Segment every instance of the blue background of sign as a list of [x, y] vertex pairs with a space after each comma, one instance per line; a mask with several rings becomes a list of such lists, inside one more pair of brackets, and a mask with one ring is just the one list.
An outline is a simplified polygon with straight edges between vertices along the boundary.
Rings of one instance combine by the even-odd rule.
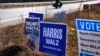
[[94, 56], [89, 54], [84, 53], [80, 53], [80, 56]]
[[[30, 34], [33, 32], [34, 28], [38, 28], [39, 26], [38, 25], [34, 27], [34, 25], [31, 26], [26, 24], [26, 22], [31, 22], [32, 23], [37, 22], [39, 25], [39, 19], [30, 18], [26, 18], [24, 28], [24, 34], [27, 34], [25, 35]], [[32, 29], [28, 29], [25, 27], [32, 27]]]
[[[40, 23], [40, 40], [39, 47], [39, 51], [42, 52], [50, 54], [57, 56], [65, 56], [66, 46], [66, 40], [67, 36], [66, 38], [67, 32], [66, 34], [67, 26], [66, 24], [61, 24], [47, 23]], [[47, 37], [43, 37], [43, 27], [47, 27], [52, 28], [62, 29], [62, 38], [59, 42], [59, 46], [50, 45], [45, 43], [46, 41], [45, 42], [46, 38]], [[60, 49], [62, 50], [60, 51], [55, 50], [51, 49], [45, 48], [42, 46], [47, 46]], [[54, 39], [54, 38], [53, 37], [53, 39]]]
[[[100, 31], [97, 30], [96, 26], [97, 27], [98, 24], [99, 28], [98, 28], [100, 30], [100, 25], [100, 21], [93, 20], [81, 19], [77, 19], [76, 21], [77, 29], [80, 30], [91, 31], [95, 32], [100, 32]], [[92, 26], [91, 24], [91, 29], [90, 30], [86, 29], [86, 25], [87, 21], [90, 25], [91, 23], [95, 23], [94, 26], [94, 31]], [[84, 29], [82, 29], [81, 24], [79, 23], [84, 22]]]
[[33, 17], [40, 18], [40, 22], [41, 21], [45, 20], [42, 18], [44, 18], [43, 15], [44, 14], [38, 13], [29, 12], [29, 17]]
[[62, 12], [58, 12], [54, 14], [54, 19], [56, 20], [65, 19], [66, 15], [66, 11], [60, 11]]

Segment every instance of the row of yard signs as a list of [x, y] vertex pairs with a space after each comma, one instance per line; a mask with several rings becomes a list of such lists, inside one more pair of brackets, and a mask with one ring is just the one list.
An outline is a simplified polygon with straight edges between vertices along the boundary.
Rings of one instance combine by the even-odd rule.
[[[42, 52], [50, 54], [52, 56], [66, 56], [66, 47], [67, 37], [68, 39], [67, 34], [67, 26], [68, 28], [67, 24], [61, 23], [57, 23], [43, 22], [43, 14], [42, 13], [40, 18], [40, 14], [36, 13], [29, 13], [29, 17], [32, 17], [30, 18], [26, 18], [25, 24], [24, 31], [25, 34], [29, 35], [29, 39], [27, 43], [27, 45], [28, 49], [29, 49], [33, 52], [34, 52], [35, 46], [36, 45], [38, 44], [35, 42], [39, 42], [39, 51]], [[80, 19], [76, 19], [76, 24], [78, 39], [79, 52], [79, 56], [100, 56], [100, 21], [94, 20]], [[40, 22], [41, 20], [42, 22]]]
[[[66, 33], [67, 35], [66, 30], [67, 32], [66, 28], [67, 30], [67, 25], [65, 24], [57, 23], [43, 22], [44, 19], [43, 14], [38, 13], [34, 13], [30, 12], [29, 14], [29, 18], [26, 18], [25, 23], [24, 30], [24, 34], [29, 35], [29, 39], [26, 44], [29, 50], [32, 50], [30, 51], [34, 52], [35, 46], [38, 45], [38, 41], [39, 43], [39, 51], [42, 52], [47, 53], [51, 55], [58, 56], [65, 56], [66, 52], [65, 54], [66, 50]], [[64, 13], [63, 14], [64, 16]]]

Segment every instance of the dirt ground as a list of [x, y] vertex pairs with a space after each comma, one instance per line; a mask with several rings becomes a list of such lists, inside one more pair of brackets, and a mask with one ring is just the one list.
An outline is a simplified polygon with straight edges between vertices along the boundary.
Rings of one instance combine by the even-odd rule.
[[[25, 36], [23, 33], [23, 32], [24, 22], [23, 24], [19, 24], [14, 26], [10, 26], [2, 28], [0, 28], [0, 54], [2, 54], [5, 49], [7, 49], [9, 53], [9, 50], [12, 50], [8, 48], [12, 46], [17, 46], [21, 48], [23, 50], [19, 51], [16, 55], [15, 53], [15, 56], [48, 56], [46, 54], [42, 53], [40, 53], [37, 49], [39, 48], [34, 49], [37, 50], [33, 53], [29, 51], [26, 47], [26, 43], [28, 39], [28, 36]], [[97, 8], [92, 11], [87, 12], [81, 11], [79, 11], [72, 13], [66, 15], [66, 18], [62, 19], [63, 20], [59, 20], [57, 21], [52, 18], [46, 19], [45, 18], [45, 22], [53, 22], [62, 23], [66, 23], [68, 26], [68, 43], [66, 43], [67, 45], [67, 50], [66, 48], [67, 51], [66, 52], [67, 56], [78, 56], [78, 50], [77, 35], [75, 21], [76, 18], [88, 19], [95, 20], [100, 20], [100, 6], [97, 7]], [[15, 52], [14, 50], [12, 53]]]

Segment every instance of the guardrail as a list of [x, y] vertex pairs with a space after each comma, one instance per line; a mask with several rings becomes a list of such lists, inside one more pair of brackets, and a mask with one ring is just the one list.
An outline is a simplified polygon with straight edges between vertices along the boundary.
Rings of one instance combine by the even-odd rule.
[[[50, 5], [56, 2], [54, 1], [51, 1], [47, 2], [30, 2], [18, 3], [0, 3], [0, 8], [12, 8], [15, 7], [13, 8], [18, 7], [25, 7], [38, 6], [45, 6]], [[84, 2], [88, 2], [85, 0], [81, 1], [60, 1], [64, 4], [75, 3]], [[91, 1], [93, 0], [89, 0], [87, 1]]]
[[[19, 8], [12, 8], [8, 9], [10, 8], [0, 9], [0, 27], [5, 27], [6, 26], [18, 24], [22, 22], [27, 16], [28, 18], [28, 13], [31, 12], [44, 13], [42, 14], [46, 15], [46, 19], [48, 14], [49, 15], [48, 18], [53, 17], [53, 14], [60, 11], [66, 11], [68, 13], [74, 12], [80, 9], [79, 8], [80, 6], [81, 8], [80, 7], [81, 11], [83, 9], [83, 5], [86, 4], [95, 4], [100, 3], [100, 0], [96, 1], [93, 1], [83, 2], [81, 6], [80, 5], [81, 3], [80, 2], [76, 3], [72, 3], [64, 4], [61, 8], [57, 9], [53, 8], [51, 5], [45, 6], [37, 6], [39, 7], [36, 6], [32, 7], [34, 6], [30, 7], [27, 7], [23, 8], [25, 7]], [[41, 4], [41, 3], [40, 2], [40, 4]]]

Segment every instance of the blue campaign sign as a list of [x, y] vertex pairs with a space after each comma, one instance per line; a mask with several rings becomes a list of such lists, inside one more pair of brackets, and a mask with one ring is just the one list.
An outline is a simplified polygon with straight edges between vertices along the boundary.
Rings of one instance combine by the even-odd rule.
[[77, 29], [80, 30], [91, 31], [96, 32], [100, 32], [100, 21], [94, 20], [89, 20], [85, 19], [87, 20], [83, 19], [77, 19], [76, 21]]
[[66, 30], [67, 32], [67, 25], [65, 24], [49, 23], [45, 22], [41, 22], [40, 25], [40, 38], [39, 47], [39, 51], [42, 52], [46, 53], [57, 56], [65, 56], [66, 46], [66, 40], [67, 36], [65, 35], [67, 35]]
[[38, 43], [39, 34], [38, 36], [37, 32], [38, 34], [38, 29], [35, 29], [35, 27], [33, 33], [29, 34], [29, 38], [26, 44], [27, 48], [33, 53], [35, 50]]
[[37, 28], [38, 30], [39, 26], [39, 19], [31, 18], [26, 18], [24, 28], [24, 34], [27, 34], [25, 35], [30, 34], [33, 32], [34, 28]]
[[29, 17], [33, 17], [41, 19], [40, 20], [40, 21], [44, 21], [44, 15], [41, 13], [39, 13], [29, 12]]
[[100, 39], [100, 20], [96, 20], [82, 19], [76, 19], [76, 25], [77, 29], [78, 41], [79, 52], [79, 56], [100, 56], [100, 50], [98, 50], [98, 48], [100, 45], [100, 43], [98, 42]]
[[58, 12], [54, 14], [54, 19], [59, 20], [60, 19], [64, 19], [66, 16], [66, 11], [60, 11], [62, 12]]

